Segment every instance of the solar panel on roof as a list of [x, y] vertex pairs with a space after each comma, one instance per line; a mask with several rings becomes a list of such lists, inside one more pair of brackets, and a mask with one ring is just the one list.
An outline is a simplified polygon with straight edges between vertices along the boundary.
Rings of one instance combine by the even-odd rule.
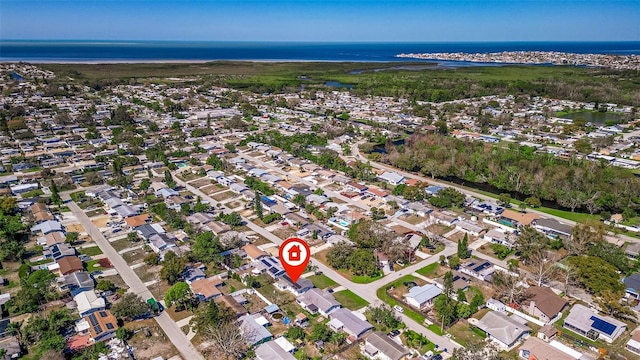
[[589, 320], [593, 320], [592, 327], [597, 330], [608, 335], [612, 335], [616, 328], [616, 326], [606, 321], [596, 317], [597, 316], [591, 316]]
[[93, 326], [97, 326], [98, 324], [98, 322], [94, 314], [90, 314], [92, 315], [89, 315], [89, 319], [92, 325]]
[[102, 331], [102, 329], [100, 325], [96, 325], [94, 328], [97, 334], [100, 334]]
[[114, 328], [113, 324], [109, 323], [106, 324], [107, 329], [114, 329]]
[[99, 313], [101, 317], [107, 317], [107, 315], [105, 311], [100, 311]]
[[270, 263], [263, 259], [260, 261], [266, 266], [270, 267], [271, 265]]
[[269, 269], [269, 273], [270, 271], [273, 275], [274, 274], [278, 272], [278, 269], [272, 267], [272, 268]]

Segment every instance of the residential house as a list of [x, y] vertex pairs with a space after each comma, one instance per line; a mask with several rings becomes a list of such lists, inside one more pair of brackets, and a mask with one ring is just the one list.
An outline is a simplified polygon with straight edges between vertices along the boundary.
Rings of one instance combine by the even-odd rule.
[[31, 232], [34, 233], [42, 232], [43, 235], [47, 235], [48, 233], [55, 232], [61, 232], [63, 231], [63, 227], [61, 223], [57, 221], [52, 220], [49, 220], [42, 222], [31, 227]]
[[456, 222], [456, 227], [457, 229], [466, 233], [473, 236], [479, 236], [482, 231], [485, 229], [477, 224], [478, 223], [463, 220], [461, 221]]
[[567, 224], [562, 223], [554, 219], [540, 218], [536, 219], [532, 222], [534, 228], [543, 233], [551, 238], [556, 239], [556, 238], [567, 239], [572, 236], [573, 227]]
[[480, 259], [470, 259], [460, 265], [459, 271], [464, 274], [466, 274], [482, 281], [489, 281], [492, 275], [495, 271], [494, 265], [488, 261]]
[[360, 194], [364, 193], [368, 188], [366, 185], [360, 184], [352, 181], [346, 184], [346, 189]]
[[199, 297], [201, 301], [208, 301], [222, 295], [222, 294], [218, 288], [224, 284], [221, 278], [215, 277], [208, 278], [204, 278], [193, 281], [189, 285], [193, 293]]
[[381, 180], [385, 181], [391, 185], [395, 186], [400, 184], [404, 182], [405, 181], [405, 177], [401, 175], [396, 172], [385, 172], [379, 176], [377, 177]]
[[459, 220], [456, 216], [446, 213], [442, 211], [433, 211], [429, 213], [430, 218], [437, 224], [439, 224], [449, 227], [447, 226], [451, 226], [454, 224]]
[[167, 234], [163, 233], [161, 234], [155, 234], [151, 235], [148, 239], [148, 244], [151, 249], [156, 253], [160, 253], [167, 249], [176, 247], [175, 240], [170, 238]]
[[290, 353], [286, 351], [274, 341], [269, 341], [259, 345], [254, 351], [256, 360], [295, 360], [295, 357]]
[[271, 340], [273, 336], [266, 328], [258, 323], [253, 315], [248, 314], [239, 318], [240, 330], [248, 344], [251, 346], [255, 346], [266, 342]]
[[546, 342], [549, 342], [555, 338], [558, 334], [558, 329], [552, 325], [543, 325], [538, 331], [536, 336]]
[[354, 341], [360, 338], [374, 328], [366, 319], [362, 313], [356, 312], [343, 308], [338, 308], [329, 315], [330, 320], [328, 326], [335, 332], [345, 332], [351, 340]]
[[57, 244], [65, 243], [66, 239], [66, 237], [64, 233], [60, 231], [54, 231], [56, 232], [51, 232], [47, 234], [42, 238], [40, 238], [37, 242], [45, 248], [49, 248]]
[[124, 219], [125, 223], [132, 229], [133, 229], [148, 223], [152, 220], [149, 214], [142, 214], [140, 215], [134, 216]]
[[519, 342], [521, 338], [526, 337], [531, 331], [524, 321], [522, 322], [516, 321], [516, 319], [508, 316], [503, 313], [490, 311], [483, 318], [478, 321], [477, 326], [478, 328], [486, 333], [489, 339], [496, 343], [500, 348], [507, 351], [514, 347]]
[[535, 337], [530, 337], [518, 348], [518, 354], [520, 358], [527, 360], [535, 359], [540, 360], [576, 360], [577, 358], [566, 353]]
[[106, 304], [105, 299], [96, 295], [95, 291], [91, 290], [87, 290], [89, 291], [84, 291], [77, 294], [73, 298], [77, 306], [77, 310], [80, 316], [83, 317], [88, 315], [96, 311], [104, 310]]
[[88, 291], [92, 291], [94, 288], [94, 281], [88, 273], [84, 271], [79, 271], [57, 278], [57, 283], [59, 291], [70, 291], [71, 295], [74, 296], [81, 292]]
[[626, 288], [626, 292], [625, 297], [629, 299], [636, 300], [640, 299], [640, 273], [635, 273], [629, 276], [628, 276], [623, 279], [623, 283], [624, 283]]
[[523, 303], [522, 310], [533, 316], [538, 318], [546, 324], [551, 323], [558, 319], [562, 316], [562, 311], [568, 306], [568, 302], [554, 293], [550, 288], [544, 287], [532, 286], [527, 289], [525, 293], [526, 300]]
[[189, 266], [191, 267], [186, 268], [182, 275], [183, 280], [189, 284], [198, 280], [206, 278], [206, 274], [199, 268]]
[[512, 249], [515, 245], [514, 236], [505, 232], [500, 229], [492, 229], [484, 234], [483, 238], [487, 241], [497, 244], [505, 246]]
[[435, 298], [442, 293], [440, 288], [433, 284], [430, 284], [422, 286], [414, 286], [410, 289], [408, 293], [404, 295], [406, 302], [410, 305], [418, 309], [423, 309], [431, 307]]
[[215, 298], [216, 303], [221, 304], [229, 308], [233, 311], [234, 311], [237, 317], [240, 317], [248, 313], [244, 306], [239, 303], [233, 296], [229, 295], [224, 295], [219, 297]]
[[241, 248], [246, 254], [248, 258], [254, 261], [264, 257], [268, 257], [269, 255], [265, 252], [257, 247], [256, 245], [252, 244], [246, 244]]
[[517, 228], [521, 226], [529, 226], [535, 220], [539, 220], [540, 216], [534, 213], [524, 213], [509, 209], [505, 209], [500, 215], [500, 218], [510, 223], [512, 227]]
[[580, 335], [593, 340], [601, 339], [610, 344], [625, 331], [626, 327], [625, 323], [608, 316], [601, 316], [594, 310], [580, 304], [576, 304], [571, 309], [564, 322], [564, 327]]
[[61, 275], [66, 275], [71, 274], [75, 272], [82, 271], [84, 268], [82, 261], [76, 256], [67, 256], [62, 258], [57, 261], [58, 268]]
[[636, 355], [640, 356], [640, 330], [636, 329], [633, 334], [631, 338], [628, 341], [625, 346], [625, 349], [635, 354]]
[[116, 330], [118, 329], [117, 320], [110, 312], [109, 310], [105, 310], [101, 311], [95, 312], [83, 317], [90, 325], [89, 329], [91, 336], [94, 342], [106, 341], [116, 336]]
[[625, 254], [632, 259], [636, 259], [640, 257], [640, 243], [636, 242], [627, 245], [625, 249]]
[[307, 291], [296, 299], [297, 303], [306, 310], [313, 314], [318, 313], [326, 317], [332, 312], [341, 307], [341, 305], [334, 297], [331, 293], [317, 288], [312, 288]]
[[314, 194], [310, 194], [306, 196], [306, 201], [317, 206], [321, 206], [330, 201], [329, 200], [328, 198], [324, 196]]
[[72, 256], [76, 255], [76, 249], [64, 243], [58, 243], [43, 251], [43, 255], [48, 259], [52, 259], [56, 261], [64, 257], [68, 256]]
[[364, 353], [366, 355], [370, 358], [380, 360], [400, 360], [407, 359], [410, 354], [408, 349], [392, 340], [389, 336], [381, 332], [374, 332], [368, 336], [365, 342]]
[[300, 277], [294, 284], [288, 275], [282, 275], [276, 283], [275, 287], [282, 291], [288, 291], [298, 297], [314, 287], [313, 283], [309, 280], [305, 278]]

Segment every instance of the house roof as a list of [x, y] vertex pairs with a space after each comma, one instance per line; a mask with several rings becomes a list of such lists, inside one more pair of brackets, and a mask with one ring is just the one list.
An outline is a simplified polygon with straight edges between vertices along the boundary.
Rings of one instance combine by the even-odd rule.
[[408, 294], [405, 295], [405, 297], [414, 299], [417, 303], [422, 304], [426, 302], [431, 300], [442, 293], [441, 289], [436, 286], [437, 285], [431, 284], [421, 286], [415, 286], [410, 289]]
[[568, 304], [568, 302], [557, 295], [548, 287], [543, 287], [533, 286], [527, 289], [526, 294], [527, 299], [525, 303], [535, 302], [536, 307], [549, 318], [553, 318], [565, 308]]
[[[593, 330], [606, 336], [613, 336], [619, 328], [626, 327], [626, 324], [608, 316], [602, 316], [593, 310], [581, 304], [576, 304], [571, 309], [565, 320], [565, 325], [568, 325], [586, 332]], [[607, 323], [613, 327], [606, 326], [604, 327], [593, 325], [597, 323]]]
[[36, 222], [40, 222], [49, 220], [53, 220], [54, 218], [52, 214], [45, 210], [45, 211], [34, 212], [34, 217]]
[[313, 288], [314, 286], [312, 282], [309, 279], [300, 277], [294, 284], [288, 275], [284, 275], [278, 280], [284, 282], [287, 286], [292, 287], [294, 290], [309, 289]]
[[149, 219], [150, 219], [149, 214], [143, 214], [135, 216], [134, 216], [124, 219], [127, 224], [131, 227], [133, 228], [146, 224]]
[[540, 219], [539, 215], [532, 213], [523, 213], [519, 212], [509, 209], [505, 209], [500, 216], [506, 219], [512, 220], [517, 222], [522, 225], [530, 225], [533, 220]]
[[61, 274], [66, 275], [73, 272], [83, 270], [83, 265], [81, 260], [76, 256], [67, 256], [62, 258], [57, 261], [59, 268]]
[[557, 349], [540, 339], [532, 336], [533, 337], [529, 337], [519, 349], [520, 351], [524, 350], [529, 351], [529, 359], [548, 360], [575, 360], [575, 358]]
[[35, 214], [35, 213], [43, 211], [47, 211], [47, 207], [46, 204], [42, 203], [36, 203], [32, 205], [29, 208], [30, 211]]
[[404, 178], [405, 177], [395, 172], [386, 172], [379, 176], [380, 180], [381, 179], [391, 182], [400, 183]]
[[48, 246], [52, 246], [59, 243], [64, 243], [66, 239], [64, 233], [60, 231], [55, 231], [57, 232], [51, 232], [45, 235], [44, 238], [47, 245]]
[[308, 305], [311, 304], [315, 305], [321, 312], [326, 312], [333, 307], [340, 306], [342, 305], [336, 300], [332, 294], [326, 291], [316, 288], [312, 288], [307, 291], [298, 298], [301, 301]]
[[216, 277], [210, 277], [212, 278], [199, 279], [191, 282], [190, 286], [193, 293], [198, 295], [202, 295], [206, 299], [208, 299], [222, 294], [218, 289], [217, 286], [223, 283], [221, 279]]
[[540, 218], [535, 221], [536, 226], [541, 227], [547, 228], [562, 234], [571, 235], [573, 230], [572, 226], [562, 223], [554, 219]]
[[398, 360], [405, 356], [409, 354], [409, 351], [403, 346], [395, 342], [385, 334], [381, 332], [374, 332], [367, 337], [366, 342], [385, 355], [392, 360]]
[[256, 245], [252, 244], [248, 244], [244, 246], [243, 245], [242, 250], [244, 250], [248, 257], [249, 257], [254, 260], [259, 258], [263, 256], [268, 256], [268, 254], [262, 250], [257, 247]]
[[99, 309], [104, 308], [106, 304], [104, 298], [97, 296], [93, 290], [88, 290], [79, 293], [73, 297], [76, 303], [79, 314], [82, 314], [92, 309]]
[[284, 351], [275, 341], [270, 341], [260, 345], [254, 350], [255, 354], [257, 360], [295, 360], [294, 356], [288, 352]]
[[478, 327], [485, 332], [504, 344], [509, 345], [513, 344], [522, 334], [532, 330], [524, 324], [522, 324], [500, 312], [489, 311], [483, 318], [478, 321]]
[[358, 337], [365, 333], [374, 327], [367, 321], [360, 318], [351, 311], [344, 308], [340, 308], [331, 313], [329, 316], [331, 320], [335, 324], [336, 320], [341, 325], [342, 325], [345, 331]]
[[624, 283], [627, 289], [632, 290], [637, 293], [640, 293], [640, 273], [636, 273], [629, 276], [624, 279]]
[[114, 332], [116, 331], [118, 327], [116, 318], [111, 314], [109, 310], [103, 310], [91, 314], [85, 317], [85, 320], [91, 325], [89, 330], [92, 338], [96, 339], [105, 334], [105, 333]]
[[260, 325], [252, 315], [247, 315], [242, 316], [239, 320], [240, 322], [240, 329], [247, 342], [251, 345], [258, 343], [264, 340], [272, 337], [272, 335], [264, 326]]
[[247, 310], [239, 303], [235, 300], [233, 296], [229, 295], [224, 295], [222, 296], [217, 298], [216, 301], [218, 304], [222, 303], [228, 307], [235, 312], [237, 316], [241, 316], [247, 313]]

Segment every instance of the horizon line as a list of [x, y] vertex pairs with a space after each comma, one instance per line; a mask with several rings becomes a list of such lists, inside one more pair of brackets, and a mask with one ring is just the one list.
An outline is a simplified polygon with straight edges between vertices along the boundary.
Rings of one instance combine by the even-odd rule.
[[339, 43], [350, 44], [365, 44], [369, 43], [388, 44], [442, 44], [463, 43], [468, 44], [472, 43], [476, 44], [481, 43], [619, 43], [640, 42], [640, 39], [634, 40], [483, 40], [479, 41], [469, 40], [441, 41], [414, 41], [400, 40], [396, 41], [380, 40], [362, 40], [346, 41], [338, 40], [334, 41], [320, 40], [170, 40], [148, 39], [0, 39], [0, 42], [76, 42], [175, 42], [220, 43], [310, 43], [333, 44]]

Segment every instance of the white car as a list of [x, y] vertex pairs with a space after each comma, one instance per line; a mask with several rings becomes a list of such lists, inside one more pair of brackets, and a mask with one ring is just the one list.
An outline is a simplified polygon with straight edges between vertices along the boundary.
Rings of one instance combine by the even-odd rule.
[[404, 312], [404, 310], [401, 306], [397, 305], [396, 305], [392, 308], [396, 311], [402, 313]]

